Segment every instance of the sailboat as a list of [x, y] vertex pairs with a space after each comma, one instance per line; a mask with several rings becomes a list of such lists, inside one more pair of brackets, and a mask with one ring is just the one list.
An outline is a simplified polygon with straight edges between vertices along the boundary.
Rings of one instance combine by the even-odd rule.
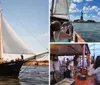
[[[70, 20], [70, 16], [69, 9], [71, 4], [71, 0], [52, 0], [52, 2], [50, 12], [51, 13], [50, 16], [50, 21], [52, 22], [56, 20], [60, 21], [62, 23], [66, 21], [69, 21]], [[73, 36], [73, 40], [71, 41], [78, 42], [85, 42], [84, 39], [82, 39], [80, 35], [74, 31]]]
[[[22, 64], [23, 66], [24, 60], [22, 55], [25, 54], [32, 54], [32, 55], [34, 54], [31, 49], [26, 46], [20, 38], [14, 31], [5, 19], [2, 14], [2, 9], [0, 9], [0, 76], [19, 76], [19, 74]], [[16, 60], [11, 60], [9, 61], [5, 60], [5, 56], [9, 56], [11, 58], [10, 54], [16, 54], [21, 55], [21, 58]]]

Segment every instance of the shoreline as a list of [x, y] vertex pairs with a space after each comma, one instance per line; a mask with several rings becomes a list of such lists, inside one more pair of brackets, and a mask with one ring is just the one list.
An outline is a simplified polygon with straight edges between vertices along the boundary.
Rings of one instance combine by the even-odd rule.
[[30, 66], [28, 65], [33, 66], [49, 66], [49, 61], [28, 61], [24, 63], [24, 66]]
[[100, 23], [100, 22], [71, 22], [74, 23]]

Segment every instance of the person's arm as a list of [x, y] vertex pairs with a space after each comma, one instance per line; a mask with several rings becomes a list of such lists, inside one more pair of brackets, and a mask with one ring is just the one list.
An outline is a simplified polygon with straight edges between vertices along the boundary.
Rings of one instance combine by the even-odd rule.
[[72, 34], [70, 28], [69, 30], [69, 34], [65, 33], [66, 32], [61, 31], [61, 34], [60, 34], [62, 38], [68, 39], [72, 38]]
[[55, 35], [56, 37], [56, 34], [54, 30], [53, 35], [54, 41], [56, 39]]
[[94, 69], [93, 68], [89, 68], [88, 76], [89, 75], [90, 76], [94, 74]]
[[98, 68], [94, 70], [93, 74], [96, 74], [100, 72], [100, 67], [98, 67]]
[[72, 26], [71, 23], [68, 27], [70, 36], [73, 36], [73, 32], [72, 29], [73, 31]]

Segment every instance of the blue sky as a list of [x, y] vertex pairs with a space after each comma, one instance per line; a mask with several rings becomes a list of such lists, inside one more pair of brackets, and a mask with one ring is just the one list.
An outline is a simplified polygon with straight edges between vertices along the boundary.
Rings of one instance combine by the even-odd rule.
[[49, 42], [48, 34], [48, 30], [49, 30], [48, 26], [49, 22], [48, 17], [49, 16], [48, 11], [48, 0], [0, 0], [1, 4], [0, 2], [0, 8], [4, 9], [2, 13], [4, 17], [10, 25], [14, 30], [27, 45], [31, 48], [32, 48], [34, 53], [41, 53], [47, 51], [46, 48], [48, 48], [48, 40]]
[[86, 20], [90, 19], [100, 22], [100, 18], [99, 20], [100, 16], [100, 0], [73, 0], [71, 1], [70, 12], [70, 17], [72, 21], [76, 19], [79, 19], [80, 17], [80, 11], [83, 11], [84, 20]]

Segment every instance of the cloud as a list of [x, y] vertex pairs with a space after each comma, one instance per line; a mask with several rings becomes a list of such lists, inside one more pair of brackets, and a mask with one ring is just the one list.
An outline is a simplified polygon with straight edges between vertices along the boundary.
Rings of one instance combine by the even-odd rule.
[[84, 14], [84, 20], [96, 20], [94, 21], [100, 22], [100, 20], [97, 18], [100, 18], [100, 16], [93, 14]]
[[92, 6], [91, 9], [91, 10], [95, 10], [96, 12], [100, 10], [100, 8], [96, 6]]
[[84, 20], [89, 20], [90, 19], [92, 15], [91, 14], [87, 14], [85, 13], [83, 17], [84, 17]]
[[70, 7], [72, 9], [76, 8], [76, 4], [72, 3]]
[[90, 7], [88, 6], [89, 7], [84, 6], [83, 9], [84, 12], [88, 12]]
[[80, 11], [76, 6], [76, 4], [72, 3], [69, 10], [70, 14], [72, 14], [80, 12]]
[[100, 12], [96, 13], [100, 16]]
[[92, 18], [96, 18], [97, 16], [93, 14], [89, 14], [85, 13], [84, 15], [84, 19], [87, 20], [88, 20]]
[[99, 21], [100, 16], [97, 16], [95, 15], [93, 16], [89, 19], [96, 20], [94, 21], [100, 22], [100, 19]]
[[94, 1], [92, 0], [85, 0], [88, 1]]
[[95, 6], [85, 6], [83, 7], [83, 11], [87, 13], [90, 12], [94, 12], [92, 11], [98, 12], [100, 9], [100, 8], [94, 5]]
[[72, 21], [73, 21], [77, 19], [80, 19], [80, 16], [70, 15], [71, 22]]
[[82, 0], [73, 0], [73, 2], [75, 2], [80, 3], [84, 1]]
[[95, 15], [93, 15], [92, 18], [97, 18], [97, 16]]

